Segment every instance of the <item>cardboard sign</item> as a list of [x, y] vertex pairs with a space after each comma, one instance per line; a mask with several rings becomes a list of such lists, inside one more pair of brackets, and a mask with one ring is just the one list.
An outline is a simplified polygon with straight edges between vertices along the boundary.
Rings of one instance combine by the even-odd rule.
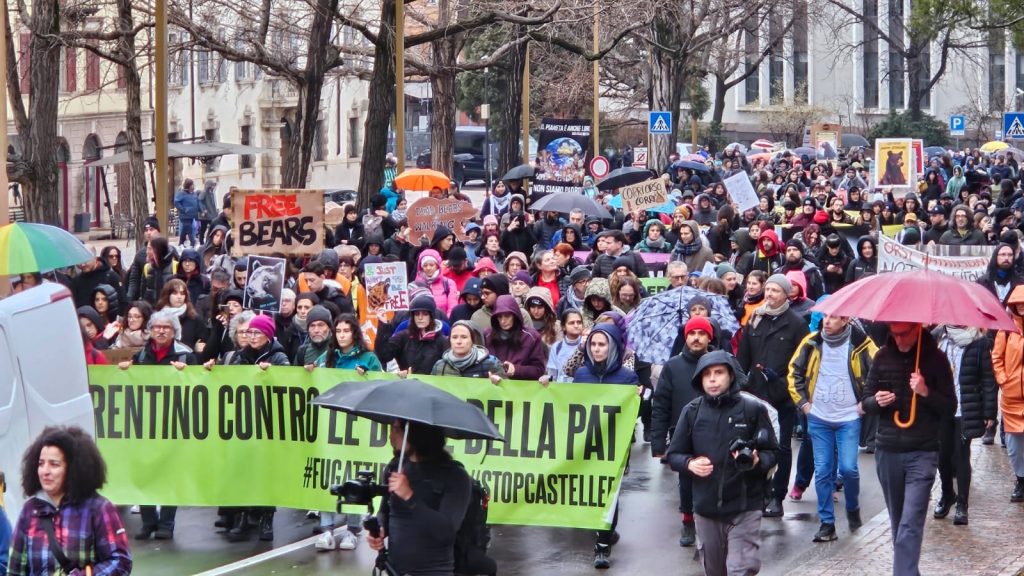
[[746, 173], [741, 171], [726, 179], [723, 182], [733, 202], [738, 205], [741, 213], [746, 210], [758, 207], [759, 203], [759, 199], [750, 181], [750, 177]]
[[279, 313], [286, 272], [286, 261], [282, 258], [259, 256], [249, 256], [248, 260], [246, 282], [243, 293], [242, 307], [246, 309]]
[[407, 272], [404, 262], [366, 264], [364, 273], [367, 295], [367, 310], [372, 313], [407, 310], [409, 306], [409, 295], [407, 277]]
[[234, 246], [231, 253], [236, 256], [284, 254], [288, 256], [317, 255], [324, 249], [324, 196], [322, 190], [283, 189], [265, 189], [261, 190], [239, 190], [232, 193], [233, 225]]
[[417, 200], [408, 208], [407, 213], [410, 241], [417, 243], [421, 236], [426, 236], [429, 241], [438, 225], [443, 225], [450, 229], [460, 240], [465, 240], [464, 226], [477, 215], [477, 211], [470, 203], [452, 198], [437, 198], [425, 197]]
[[924, 268], [970, 281], [975, 281], [986, 274], [989, 258], [982, 256], [932, 256], [908, 246], [903, 246], [895, 240], [886, 236], [879, 236], [879, 249], [878, 272], [895, 272], [913, 270]]
[[623, 209], [627, 214], [640, 210], [644, 210], [662, 205], [667, 201], [667, 194], [664, 181], [660, 179], [652, 179], [637, 184], [626, 186], [620, 189]]

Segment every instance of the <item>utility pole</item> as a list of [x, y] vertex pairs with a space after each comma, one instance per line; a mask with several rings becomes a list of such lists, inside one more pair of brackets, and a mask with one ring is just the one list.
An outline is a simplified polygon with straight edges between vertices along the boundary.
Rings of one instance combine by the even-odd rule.
[[[167, 121], [168, 99], [167, 80], [168, 76], [167, 49], [167, 13], [166, 0], [155, 0], [155, 73], [154, 86], [156, 95], [154, 112], [155, 120], [155, 163], [156, 167], [155, 200], [156, 216], [163, 234], [169, 237], [171, 232], [167, 229], [169, 172], [168, 145], [168, 125]], [[142, 234], [137, 229], [136, 234]]]
[[[599, 105], [599, 75], [600, 67], [599, 60], [595, 59], [593, 62], [593, 129], [592, 137], [593, 141], [593, 157], [595, 158], [600, 155], [600, 128]], [[596, 54], [599, 50], [599, 45], [600, 5], [598, 0], [594, 0], [593, 10], [594, 14], [593, 19], [593, 50]]]
[[522, 151], [523, 163], [529, 163], [529, 132], [530, 110], [530, 45], [528, 40], [525, 49], [525, 62], [523, 75], [522, 102]]
[[404, 123], [405, 119], [404, 92], [404, 0], [395, 0], [396, 19], [395, 38], [395, 83], [396, 89], [395, 120], [394, 124], [397, 164], [397, 173], [402, 173], [405, 168], [405, 160]]

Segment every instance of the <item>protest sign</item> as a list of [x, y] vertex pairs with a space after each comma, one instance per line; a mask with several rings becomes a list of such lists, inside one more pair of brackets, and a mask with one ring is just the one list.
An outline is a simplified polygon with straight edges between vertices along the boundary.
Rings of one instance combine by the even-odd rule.
[[231, 253], [236, 256], [284, 254], [289, 256], [318, 255], [324, 249], [324, 196], [322, 190], [280, 189], [240, 190], [232, 192], [233, 228], [234, 245]]
[[[342, 381], [362, 381], [386, 376], [331, 369], [305, 370], [300, 367], [273, 367], [264, 372], [255, 366], [219, 366], [210, 371], [157, 366], [135, 366], [123, 371], [114, 366], [90, 367], [90, 389], [94, 405], [97, 442], [107, 466], [108, 482], [102, 493], [113, 501], [182, 506], [276, 506], [306, 510], [335, 510], [335, 500], [327, 489], [355, 477], [358, 470], [370, 470], [378, 483], [387, 484], [381, 473], [392, 456], [387, 426], [309, 404], [317, 396]], [[533, 382], [505, 380], [501, 386], [481, 385], [481, 379], [416, 376], [483, 409], [506, 441], [449, 440], [454, 456], [490, 490], [489, 523], [608, 529], [626, 462], [640, 402], [633, 387], [590, 384], [542, 387]], [[345, 512], [366, 511], [352, 505]]]
[[934, 271], [971, 281], [975, 281], [985, 275], [989, 259], [983, 256], [934, 256], [907, 246], [903, 246], [895, 240], [886, 236], [879, 236], [879, 250], [878, 273], [915, 270], [925, 268]]
[[365, 282], [367, 297], [368, 311], [372, 313], [383, 312], [391, 312], [401, 310], [407, 310], [409, 306], [409, 296], [406, 265], [399, 261], [398, 263], [365, 264]]
[[816, 158], [820, 163], [829, 162], [834, 163], [838, 161], [838, 149], [841, 144], [842, 126], [838, 124], [813, 124], [811, 130], [811, 145], [816, 149]]
[[452, 198], [440, 198], [424, 197], [413, 202], [406, 212], [410, 231], [409, 238], [411, 242], [416, 243], [424, 235], [429, 241], [437, 227], [443, 225], [453, 232], [461, 240], [465, 240], [464, 226], [470, 222], [477, 214], [477, 210], [468, 202]]
[[623, 211], [628, 214], [665, 204], [668, 199], [664, 181], [660, 179], [651, 179], [639, 183], [619, 188], [622, 202]]
[[925, 164], [925, 160], [923, 148], [924, 148], [922, 139], [913, 139], [912, 144], [914, 152], [915, 164], [915, 172], [919, 177], [923, 175]]
[[591, 119], [560, 119], [544, 118], [541, 122], [538, 140], [537, 163], [538, 171], [530, 188], [533, 194], [542, 196], [549, 193], [583, 193], [583, 179], [586, 175], [591, 134]]
[[875, 143], [874, 180], [879, 187], [892, 191], [896, 195], [904, 195], [914, 190], [916, 183], [916, 169], [913, 142], [910, 138], [898, 139], [884, 139], [880, 138]]
[[658, 277], [643, 277], [639, 278], [640, 284], [647, 292], [649, 296], [663, 292], [670, 288], [670, 282], [668, 278], [663, 276]]
[[286, 266], [286, 259], [264, 256], [250, 256], [248, 260], [246, 282], [244, 287], [242, 308], [259, 311], [280, 312], [281, 296], [284, 285]]
[[723, 182], [732, 201], [738, 205], [741, 213], [746, 210], [756, 208], [759, 203], [758, 197], [751, 183], [748, 175], [741, 171], [726, 179]]

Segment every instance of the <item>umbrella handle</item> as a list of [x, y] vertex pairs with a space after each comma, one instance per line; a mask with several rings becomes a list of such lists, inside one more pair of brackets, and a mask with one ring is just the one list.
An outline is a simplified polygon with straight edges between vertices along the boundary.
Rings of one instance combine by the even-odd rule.
[[907, 429], [914, 424], [916, 417], [917, 394], [913, 393], [912, 395], [909, 413], [908, 420], [904, 421], [901, 420], [899, 410], [893, 416], [893, 420], [896, 426], [901, 429]]

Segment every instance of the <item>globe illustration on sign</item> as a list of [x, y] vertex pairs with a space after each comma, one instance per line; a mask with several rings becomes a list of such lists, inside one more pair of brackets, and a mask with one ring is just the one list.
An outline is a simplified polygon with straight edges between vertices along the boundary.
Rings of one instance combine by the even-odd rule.
[[574, 157], [578, 157], [583, 155], [583, 150], [579, 143], [571, 138], [565, 137], [561, 137], [549, 142], [545, 149], [549, 153], [550, 162], [559, 168], [565, 168], [572, 164]]

